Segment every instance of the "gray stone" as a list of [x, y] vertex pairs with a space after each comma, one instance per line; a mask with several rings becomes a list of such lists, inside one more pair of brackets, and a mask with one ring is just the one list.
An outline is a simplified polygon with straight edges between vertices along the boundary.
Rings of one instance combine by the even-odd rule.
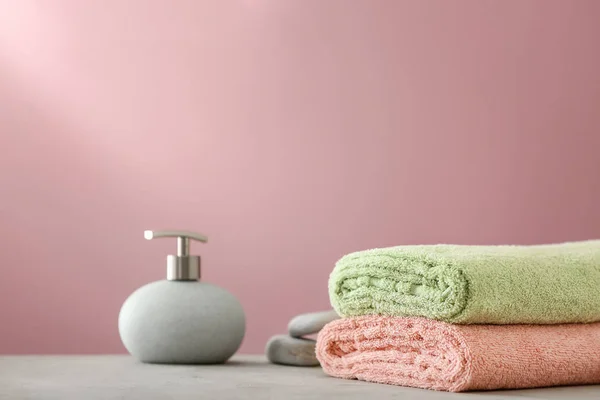
[[295, 317], [288, 323], [288, 331], [290, 336], [300, 338], [304, 336], [318, 333], [326, 324], [340, 318], [334, 310], [328, 310], [330, 311], [325, 311], [302, 314]]
[[310, 339], [294, 338], [287, 335], [277, 335], [270, 338], [266, 346], [266, 355], [268, 360], [275, 364], [298, 366], [318, 366], [319, 363], [316, 357], [315, 350], [316, 341]]

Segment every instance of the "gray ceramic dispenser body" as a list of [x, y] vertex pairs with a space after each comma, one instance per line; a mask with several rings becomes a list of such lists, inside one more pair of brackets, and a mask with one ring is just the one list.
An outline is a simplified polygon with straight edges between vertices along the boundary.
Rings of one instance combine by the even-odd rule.
[[212, 364], [225, 362], [239, 349], [245, 334], [245, 314], [240, 302], [231, 294], [220, 287], [200, 281], [200, 256], [189, 255], [190, 239], [206, 242], [205, 236], [183, 231], [146, 231], [145, 236], [148, 240], [160, 237], [177, 237], [177, 255], [168, 255], [167, 260], [167, 279], [148, 284], [135, 291], [124, 303], [119, 314], [119, 331], [123, 344], [130, 353], [141, 361], [150, 363], [191, 364]]

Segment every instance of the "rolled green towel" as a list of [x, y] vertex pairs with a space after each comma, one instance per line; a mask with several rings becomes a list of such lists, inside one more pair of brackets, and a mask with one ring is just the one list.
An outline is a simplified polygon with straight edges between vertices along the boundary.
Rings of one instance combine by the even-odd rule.
[[342, 257], [336, 264], [329, 278], [329, 293], [332, 306], [341, 317], [375, 314], [398, 316], [419, 316], [453, 323], [510, 324], [530, 323], [537, 324], [600, 322], [600, 239], [556, 244], [522, 246], [512, 245], [487, 246], [439, 245], [400, 246], [355, 252]]

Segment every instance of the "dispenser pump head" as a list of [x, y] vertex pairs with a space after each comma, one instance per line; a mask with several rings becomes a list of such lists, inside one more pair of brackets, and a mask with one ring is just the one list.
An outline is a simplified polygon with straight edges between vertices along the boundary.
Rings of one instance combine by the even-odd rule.
[[157, 231], [145, 230], [144, 237], [148, 240], [164, 237], [173, 237], [177, 238], [177, 255], [167, 255], [167, 280], [184, 281], [192, 281], [200, 279], [200, 271], [201, 263], [200, 256], [193, 255], [189, 255], [190, 238], [205, 243], [209, 240], [205, 235], [184, 231]]

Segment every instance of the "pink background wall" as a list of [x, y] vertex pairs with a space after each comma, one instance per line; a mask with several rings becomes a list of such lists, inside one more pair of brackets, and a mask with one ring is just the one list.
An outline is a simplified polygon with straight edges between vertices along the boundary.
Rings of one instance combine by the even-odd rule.
[[288, 319], [298, 313], [328, 308], [327, 277], [336, 260], [346, 252], [379, 246], [421, 243], [541, 243], [600, 237], [600, 44], [600, 1], [437, 1], [311, 0], [45, 1], [0, 2], [0, 327], [0, 353], [124, 353], [117, 331], [117, 316], [123, 300], [143, 283], [164, 278], [164, 256], [175, 248], [171, 241], [145, 242], [144, 229], [166, 228], [195, 230], [209, 235], [209, 244], [193, 246], [203, 255], [204, 279], [227, 288], [241, 299], [249, 317], [243, 352], [261, 352], [269, 335], [284, 332]]

